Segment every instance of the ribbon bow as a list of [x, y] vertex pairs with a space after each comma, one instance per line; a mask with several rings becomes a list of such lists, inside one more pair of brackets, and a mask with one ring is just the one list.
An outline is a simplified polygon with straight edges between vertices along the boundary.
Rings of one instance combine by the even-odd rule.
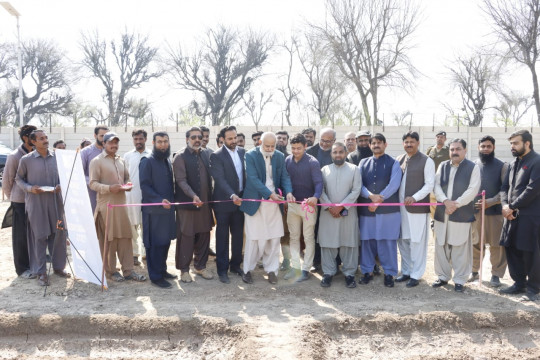
[[305, 213], [305, 219], [308, 220], [308, 213], [314, 213], [314, 211], [315, 211], [313, 207], [307, 203], [307, 199], [304, 199], [301, 204], [301, 207], [302, 209]]

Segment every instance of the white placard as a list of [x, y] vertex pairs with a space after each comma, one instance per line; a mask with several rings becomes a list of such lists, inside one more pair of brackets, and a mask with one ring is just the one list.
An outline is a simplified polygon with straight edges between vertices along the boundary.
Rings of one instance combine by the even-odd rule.
[[[72, 246], [71, 251], [73, 262], [73, 267], [76, 277], [101, 286], [102, 268], [103, 265], [88, 192], [80, 154], [73, 150], [64, 150], [56, 149], [55, 153], [61, 185], [63, 199], [65, 199], [65, 206], [66, 228], [68, 232], [68, 237]], [[107, 287], [106, 278], [103, 283]]]

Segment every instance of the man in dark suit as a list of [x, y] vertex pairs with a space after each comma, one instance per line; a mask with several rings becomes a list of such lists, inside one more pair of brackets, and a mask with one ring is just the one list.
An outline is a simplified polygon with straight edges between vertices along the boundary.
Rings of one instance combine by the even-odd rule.
[[176, 237], [175, 208], [169, 204], [174, 201], [174, 184], [172, 168], [170, 160], [170, 148], [169, 137], [166, 132], [156, 132], [153, 136], [153, 150], [151, 154], [141, 159], [139, 166], [139, 177], [143, 203], [163, 203], [163, 206], [142, 206], [143, 240], [146, 251], [148, 273], [152, 284], [161, 288], [170, 288], [173, 286], [166, 279], [177, 279], [176, 275], [168, 273], [166, 263], [171, 241]]
[[532, 135], [526, 130], [520, 130], [513, 133], [509, 138], [512, 154], [516, 159], [511, 166], [501, 188], [501, 194], [502, 214], [505, 219], [501, 236], [501, 245], [505, 246], [509, 272], [515, 283], [511, 286], [500, 290], [501, 293], [510, 294], [526, 293], [520, 300], [525, 301], [540, 301], [540, 165], [540, 155], [533, 150]]
[[181, 272], [181, 281], [187, 283], [194, 281], [189, 272], [192, 258], [194, 262], [195, 273], [208, 280], [213, 278], [211, 271], [206, 268], [209, 252], [210, 232], [214, 224], [212, 211], [208, 203], [211, 197], [212, 189], [212, 181], [209, 169], [209, 159], [208, 152], [202, 150], [201, 145], [203, 138], [201, 128], [193, 127], [186, 132], [186, 139], [187, 147], [176, 154], [173, 161], [173, 169], [175, 180], [175, 202], [185, 203], [177, 206], [177, 227], [176, 266]]
[[[243, 274], [240, 265], [242, 261], [243, 230], [244, 224], [244, 215], [239, 209], [245, 182], [244, 149], [237, 146], [237, 134], [235, 125], [223, 127], [218, 135], [224, 139], [224, 145], [210, 155], [210, 171], [214, 181], [213, 201], [220, 201], [234, 200], [231, 202], [215, 203], [213, 207], [217, 224], [216, 229], [216, 253], [217, 271], [220, 281], [224, 283], [230, 283], [227, 272], [230, 271], [239, 275]], [[229, 231], [231, 235], [232, 256], [229, 261]]]

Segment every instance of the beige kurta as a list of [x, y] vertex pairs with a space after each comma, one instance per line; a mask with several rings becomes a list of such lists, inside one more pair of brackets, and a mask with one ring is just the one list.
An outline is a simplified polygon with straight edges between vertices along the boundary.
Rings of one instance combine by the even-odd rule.
[[[245, 226], [246, 240], [265, 240], [277, 238], [281, 238], [284, 234], [283, 218], [278, 204], [262, 201], [256, 213], [252, 216], [245, 214]], [[275, 188], [272, 176], [271, 160], [270, 157], [265, 157], [266, 173], [266, 180], [265, 185], [270, 191], [274, 192]]]
[[[333, 164], [325, 166], [321, 169], [323, 177], [323, 191], [320, 198], [320, 203], [355, 203], [360, 193], [362, 186], [362, 180], [361, 175], [357, 166], [346, 162], [340, 166]], [[344, 216], [337, 218], [332, 217], [327, 207], [323, 206], [320, 210], [320, 220], [318, 234], [318, 240], [321, 247], [336, 248], [343, 247], [358, 247], [359, 243], [357, 207], [353, 206], [347, 207], [348, 211], [348, 216]]]
[[[442, 246], [446, 243], [449, 245], [458, 246], [462, 245], [468, 241], [470, 237], [471, 223], [454, 222], [449, 220], [449, 215], [445, 214], [445, 222], [434, 221], [434, 230], [437, 244]], [[469, 186], [465, 192], [460, 197], [456, 199], [459, 207], [467, 204], [474, 200], [480, 188], [481, 178], [479, 167], [476, 164], [471, 175]], [[459, 166], [452, 165], [449, 176], [448, 191], [446, 195], [440, 186], [441, 174], [441, 167], [437, 170], [434, 192], [438, 202], [443, 202], [448, 199], [452, 199], [454, 181], [455, 175]]]
[[[130, 177], [133, 187], [131, 191], [125, 193], [126, 197], [126, 202], [129, 204], [134, 204], [141, 203], [142, 199], [142, 192], [140, 187], [139, 174], [139, 165], [142, 158], [148, 156], [151, 152], [144, 148], [144, 151], [140, 152], [136, 150], [131, 150], [124, 155], [124, 160], [129, 172]], [[132, 225], [142, 224], [142, 214], [140, 206], [132, 206], [127, 208], [128, 216]]]
[[[124, 161], [119, 155], [111, 156], [104, 151], [90, 162], [89, 177], [90, 179], [89, 186], [92, 190], [97, 192], [97, 204], [94, 216], [95, 221], [98, 228], [106, 224], [107, 204], [126, 204], [126, 198], [124, 190], [116, 194], [109, 192], [110, 185], [119, 184], [124, 184], [129, 182], [129, 173]], [[131, 224], [128, 217], [126, 207], [116, 207], [109, 210], [108, 235], [108, 240], [119, 239], [131, 239], [132, 235]]]

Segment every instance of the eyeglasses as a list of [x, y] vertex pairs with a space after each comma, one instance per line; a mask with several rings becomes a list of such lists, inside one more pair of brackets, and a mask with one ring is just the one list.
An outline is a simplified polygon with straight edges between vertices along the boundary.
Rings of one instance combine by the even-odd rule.
[[336, 139], [328, 140], [320, 139], [320, 143], [321, 142], [325, 144], [332, 144], [335, 140]]
[[195, 139], [202, 140], [203, 138], [203, 136], [201, 135], [194, 135], [190, 136], [191, 141], [192, 140], [197, 140]]

